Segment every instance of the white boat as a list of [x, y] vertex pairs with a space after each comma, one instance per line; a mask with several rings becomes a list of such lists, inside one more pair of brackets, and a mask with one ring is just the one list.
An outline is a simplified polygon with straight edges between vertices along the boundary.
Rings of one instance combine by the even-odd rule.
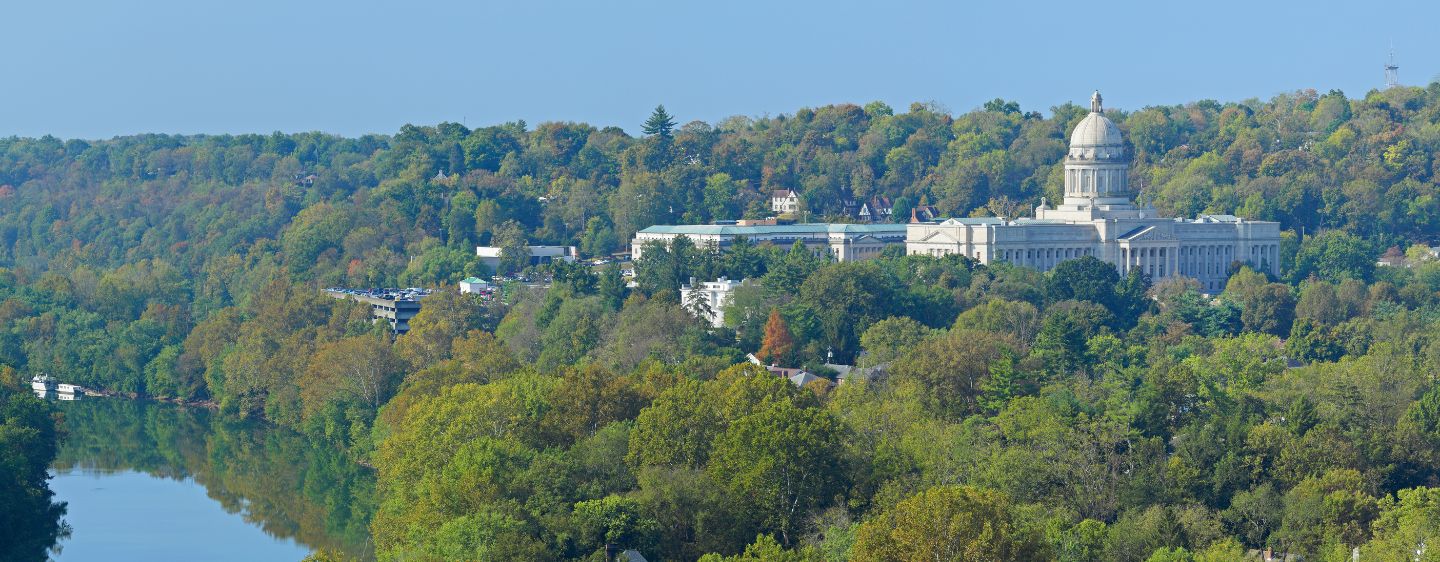
[[78, 385], [66, 383], [60, 383], [55, 386], [58, 393], [65, 394], [83, 394], [85, 390], [84, 388]]
[[38, 392], [47, 392], [56, 389], [58, 381], [46, 374], [40, 374], [34, 376], [31, 381], [32, 389]]

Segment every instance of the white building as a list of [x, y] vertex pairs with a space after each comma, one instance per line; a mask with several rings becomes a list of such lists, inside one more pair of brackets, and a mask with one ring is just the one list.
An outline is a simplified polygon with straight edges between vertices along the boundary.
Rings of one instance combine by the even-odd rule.
[[[574, 246], [528, 246], [530, 258], [528, 263], [535, 265], [548, 263], [559, 260], [574, 262], [578, 259], [578, 249]], [[482, 263], [493, 271], [497, 269], [501, 259], [502, 247], [477, 246], [476, 253], [481, 259]]]
[[685, 236], [698, 247], [710, 247], [725, 251], [739, 238], [744, 238], [755, 245], [770, 244], [788, 248], [798, 241], [802, 243], [816, 256], [827, 255], [838, 261], [853, 261], [877, 258], [887, 246], [905, 244], [907, 233], [905, 224], [848, 224], [808, 223], [785, 225], [766, 224], [760, 225], [658, 225], [639, 230], [632, 239], [631, 248], [633, 259], [638, 260], [643, 256], [644, 244], [657, 240], [667, 246], [680, 236]]
[[772, 211], [779, 214], [794, 213], [799, 212], [799, 202], [798, 195], [794, 190], [785, 189], [772, 191]]
[[1134, 204], [1128, 182], [1129, 161], [1120, 129], [1104, 115], [1099, 92], [1093, 94], [1091, 111], [1074, 129], [1064, 167], [1064, 202], [1050, 209], [1043, 198], [1034, 219], [974, 218], [908, 224], [906, 245], [908, 254], [946, 255], [960, 253], [984, 263], [1005, 261], [1045, 271], [1068, 259], [1093, 256], [1115, 265], [1123, 276], [1136, 269], [1156, 280], [1179, 275], [1198, 279], [1206, 292], [1222, 291], [1232, 262], [1244, 262], [1259, 270], [1278, 274], [1279, 223], [1248, 220], [1229, 215], [1200, 215], [1197, 219], [1163, 218], [1151, 207]]
[[696, 312], [691, 308], [696, 298], [702, 299], [708, 309], [704, 314], [712, 326], [718, 328], [724, 326], [724, 307], [730, 303], [735, 289], [741, 286], [744, 282], [731, 280], [725, 277], [721, 277], [715, 281], [698, 283], [692, 278], [690, 284], [681, 286], [681, 304], [692, 312]]
[[483, 292], [491, 288], [491, 284], [487, 281], [473, 276], [464, 279], [458, 282], [458, 286], [460, 294], [467, 294]]

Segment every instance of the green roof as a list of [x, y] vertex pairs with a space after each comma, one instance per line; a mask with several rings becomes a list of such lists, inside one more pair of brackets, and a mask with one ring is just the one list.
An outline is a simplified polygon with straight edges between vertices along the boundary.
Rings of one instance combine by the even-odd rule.
[[479, 278], [471, 276], [466, 278], [461, 281], [463, 283], [472, 283], [470, 284], [479, 283], [488, 283], [488, 282]]
[[656, 225], [642, 229], [639, 233], [699, 235], [733, 235], [737, 236], [775, 234], [801, 234], [843, 233], [866, 234], [904, 234], [907, 224], [850, 224], [828, 223], [804, 223], [806, 224], [741, 226], [735, 225]]

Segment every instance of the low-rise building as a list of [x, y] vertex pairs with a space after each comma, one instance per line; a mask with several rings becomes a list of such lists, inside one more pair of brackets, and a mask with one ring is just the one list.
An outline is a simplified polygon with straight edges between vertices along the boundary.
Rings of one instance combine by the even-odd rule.
[[799, 212], [799, 200], [798, 195], [794, 190], [785, 189], [783, 190], [776, 190], [772, 192], [771, 208], [773, 212], [783, 214]]
[[861, 205], [857, 213], [857, 218], [862, 221], [871, 223], [884, 222], [889, 222], [893, 213], [893, 205], [888, 197], [880, 196], [876, 196], [865, 202]]
[[641, 259], [645, 243], [660, 242], [667, 246], [680, 236], [685, 236], [698, 247], [709, 247], [724, 252], [741, 237], [756, 245], [770, 244], [788, 248], [798, 241], [818, 256], [828, 256], [838, 261], [856, 261], [876, 258], [888, 246], [905, 244], [906, 224], [851, 224], [806, 223], [783, 225], [773, 224], [748, 226], [730, 225], [655, 225], [637, 232], [632, 240], [631, 249], [635, 260]]
[[935, 206], [927, 205], [919, 205], [911, 209], [911, 216], [909, 222], [914, 223], [931, 222], [941, 219], [941, 214]]
[[[736, 281], [721, 277], [715, 281], [699, 282], [692, 278], [689, 284], [681, 286], [681, 301], [684, 306], [693, 313], [700, 314], [715, 328], [724, 327], [724, 307], [730, 303], [735, 289], [743, 285], [743, 281]], [[704, 303], [700, 307], [695, 303]]]
[[458, 284], [459, 290], [461, 294], [481, 293], [489, 290], [493, 287], [488, 281], [472, 276], [461, 280]]
[[409, 331], [409, 322], [421, 309], [420, 300], [429, 295], [430, 290], [417, 288], [399, 289], [388, 288], [363, 290], [336, 288], [325, 289], [326, 294], [337, 299], [349, 299], [368, 304], [373, 318], [377, 321], [386, 321], [396, 334], [403, 334]]
[[[561, 260], [574, 263], [578, 258], [578, 249], [574, 246], [532, 246], [527, 246], [529, 253], [529, 265], [539, 265]], [[489, 246], [477, 246], [476, 253], [482, 263], [493, 271], [497, 269], [501, 260], [502, 248]]]

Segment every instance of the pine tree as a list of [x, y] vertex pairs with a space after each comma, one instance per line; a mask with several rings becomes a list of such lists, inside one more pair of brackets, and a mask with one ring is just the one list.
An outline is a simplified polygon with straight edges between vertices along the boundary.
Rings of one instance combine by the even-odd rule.
[[764, 329], [764, 336], [761, 349], [757, 355], [762, 361], [768, 364], [777, 364], [788, 359], [794, 345], [794, 341], [787, 324], [780, 315], [777, 308], [772, 307], [770, 314]]
[[708, 325], [711, 321], [714, 311], [709, 303], [709, 299], [705, 291], [698, 288], [692, 288], [685, 301], [685, 307], [690, 313], [706, 323]]
[[625, 296], [626, 289], [624, 280], [618, 264], [613, 262], [602, 271], [599, 277], [596, 290], [606, 304], [613, 310], [618, 310], [622, 307]]
[[663, 105], [657, 105], [657, 106], [645, 123], [642, 130], [645, 135], [654, 135], [667, 140], [671, 138], [674, 127], [676, 123], [672, 116], [667, 113]]

